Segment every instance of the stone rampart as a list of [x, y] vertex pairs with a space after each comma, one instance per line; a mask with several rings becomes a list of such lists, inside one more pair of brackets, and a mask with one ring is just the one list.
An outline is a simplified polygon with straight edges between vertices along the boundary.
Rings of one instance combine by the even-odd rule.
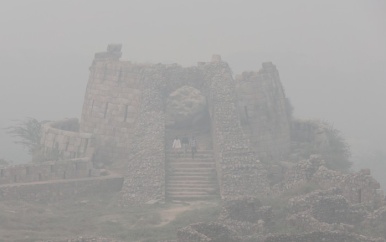
[[77, 179], [91, 177], [95, 176], [99, 176], [99, 171], [94, 169], [90, 160], [85, 158], [78, 158], [80, 159], [64, 160], [66, 161], [48, 162], [38, 164], [18, 165], [14, 166], [0, 167], [0, 185], [9, 184], [22, 183], [37, 182], [54, 180]]
[[366, 169], [353, 173], [347, 173], [331, 170], [325, 167], [325, 163], [319, 155], [311, 155], [309, 159], [300, 161], [288, 168], [283, 173], [283, 178], [281, 182], [273, 187], [272, 190], [277, 193], [281, 191], [290, 190], [308, 183], [314, 184], [315, 185], [322, 189], [329, 189], [334, 187], [339, 188], [342, 192], [342, 194], [349, 203], [354, 204], [362, 203], [371, 205], [377, 208], [384, 205], [385, 196], [383, 192], [380, 188], [380, 184], [371, 175], [370, 170]]
[[94, 144], [93, 135], [90, 133], [82, 133], [78, 132], [79, 127], [79, 123], [77, 119], [68, 119], [63, 121], [53, 122], [47, 123], [42, 126], [42, 134], [41, 143], [46, 159], [53, 160], [67, 159], [87, 157], [92, 157], [94, 152]]
[[219, 61], [217, 57], [216, 61], [199, 66], [202, 68], [209, 85], [208, 106], [212, 124], [212, 131], [215, 156], [221, 195], [223, 199], [233, 199], [231, 197], [256, 195], [263, 192], [266, 187], [266, 177], [262, 168], [259, 164], [256, 154], [251, 149], [249, 139], [243, 132], [240, 121], [239, 114], [237, 110], [238, 104], [235, 82], [232, 77], [232, 73], [227, 63]]
[[369, 204], [377, 208], [384, 205], [384, 201], [385, 197], [383, 192], [380, 188], [380, 184], [372, 177], [369, 169], [364, 169], [358, 172], [354, 173], [347, 174], [343, 174], [339, 172], [332, 171], [322, 166], [318, 170], [314, 175], [312, 179], [313, 181], [318, 183], [322, 188], [327, 189], [334, 186], [340, 188], [344, 197], [351, 203], [355, 204], [360, 203]]
[[107, 193], [110, 192], [117, 192], [121, 190], [123, 181], [123, 177], [111, 175], [109, 176], [95, 177], [91, 178], [75, 179], [61, 180], [26, 183], [20, 183], [0, 185], [0, 201], [4, 200], [11, 201], [17, 201], [22, 200], [32, 202], [53, 202], [71, 198], [75, 198], [83, 196]]
[[279, 74], [275, 66], [271, 62], [263, 64], [263, 68], [258, 72], [244, 72], [236, 78], [239, 101], [239, 111], [241, 118], [243, 129], [250, 139], [252, 147], [258, 154], [260, 160], [269, 161], [277, 161], [285, 159], [288, 156], [290, 148], [290, 131], [291, 111], [280, 80]]
[[219, 223], [211, 222], [209, 223], [199, 223], [193, 224], [179, 230], [177, 234], [177, 241], [180, 242], [234, 242], [238, 241], [235, 236], [234, 232], [226, 226]]
[[[124, 200], [144, 201], [164, 198], [165, 174], [165, 105], [166, 99], [170, 93], [183, 86], [190, 86], [200, 91], [207, 98], [213, 134], [214, 149], [219, 181], [223, 197], [250, 195], [259, 193], [265, 185], [265, 173], [257, 161], [257, 156], [249, 141], [248, 136], [244, 134], [240, 121], [238, 98], [235, 81], [228, 65], [221, 61], [221, 56], [214, 56], [212, 62], [203, 62], [194, 67], [184, 68], [176, 64], [167, 65], [159, 64], [138, 64], [119, 60], [121, 45], [108, 46], [107, 52], [97, 53], [90, 69], [90, 75], [85, 96], [80, 125], [80, 132], [94, 133], [96, 141], [96, 150], [95, 157], [103, 162], [109, 161], [113, 162], [120, 161], [128, 164], [124, 189]], [[261, 84], [262, 92], [268, 91], [272, 94], [267, 102], [271, 102], [278, 93], [269, 89], [276, 88], [280, 96], [277, 106], [282, 108], [278, 111], [280, 118], [284, 117], [283, 99], [284, 95], [276, 69], [272, 69], [272, 65], [265, 64], [261, 75], [269, 81], [270, 85]], [[289, 129], [281, 136], [271, 141], [280, 143], [280, 149], [287, 149], [284, 141]], [[278, 126], [284, 130], [286, 121], [281, 122]], [[263, 147], [272, 150], [273, 142]], [[273, 151], [282, 154], [287, 151]]]
[[266, 238], [263, 242], [307, 242], [311, 241], [316, 242], [322, 242], [326, 241], [331, 242], [384, 242], [384, 239], [371, 238], [359, 235], [345, 233], [343, 232], [325, 231], [323, 232], [315, 232], [300, 234], [291, 235], [287, 234], [279, 235], [271, 235]]

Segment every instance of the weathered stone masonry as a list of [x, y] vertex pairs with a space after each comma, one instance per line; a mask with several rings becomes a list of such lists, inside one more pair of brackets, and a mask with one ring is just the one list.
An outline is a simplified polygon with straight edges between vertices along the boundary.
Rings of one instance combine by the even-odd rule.
[[[165, 198], [165, 101], [169, 94], [183, 86], [190, 86], [200, 91], [207, 99], [218, 178], [222, 198], [258, 194], [268, 187], [266, 183], [266, 173], [258, 161], [260, 155], [266, 159], [281, 159], [288, 153], [289, 141], [289, 126], [284, 94], [276, 68], [271, 64], [264, 64], [263, 70], [248, 79], [246, 74], [236, 82], [233, 78], [231, 68], [218, 56], [214, 56], [211, 62], [199, 62], [197, 66], [184, 68], [176, 64], [167, 65], [159, 64], [139, 64], [119, 60], [121, 56], [121, 45], [109, 45], [106, 52], [97, 53], [90, 69], [90, 75], [85, 96], [79, 131], [84, 134], [92, 134], [92, 143], [95, 148], [95, 157], [102, 157], [104, 161], [124, 161], [127, 165], [123, 195], [124, 200], [128, 202], [142, 202]], [[248, 127], [242, 125], [244, 106], [251, 107]], [[236, 86], [242, 86], [249, 81], [256, 83], [248, 87], [252, 93], [246, 93]], [[266, 109], [276, 109], [271, 113], [264, 113]], [[254, 112], [252, 107], [262, 107]], [[258, 93], [257, 97], [250, 96], [254, 92]], [[67, 149], [72, 148], [71, 144], [66, 144]], [[45, 147], [52, 142], [51, 137]], [[61, 150], [63, 145], [59, 144]]]
[[5, 200], [16, 201], [20, 200], [31, 201], [54, 201], [94, 194], [110, 192], [116, 192], [122, 189], [123, 177], [118, 175], [106, 173], [102, 170], [94, 169], [90, 160], [86, 158], [77, 158], [79, 159], [66, 160], [30, 165], [21, 165], [4, 167], [0, 168], [0, 201]]

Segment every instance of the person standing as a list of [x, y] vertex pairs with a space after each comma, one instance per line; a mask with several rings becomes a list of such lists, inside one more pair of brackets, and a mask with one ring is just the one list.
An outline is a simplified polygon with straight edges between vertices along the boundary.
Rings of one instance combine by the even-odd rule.
[[182, 146], [184, 148], [184, 152], [186, 153], [189, 145], [189, 138], [185, 135], [184, 135], [181, 140]]
[[197, 142], [194, 136], [192, 136], [190, 140], [190, 145], [191, 149], [192, 159], [194, 159], [195, 154], [197, 151]]
[[173, 142], [172, 147], [172, 148], [177, 151], [178, 150], [181, 148], [181, 140], [177, 137], [176, 136]]

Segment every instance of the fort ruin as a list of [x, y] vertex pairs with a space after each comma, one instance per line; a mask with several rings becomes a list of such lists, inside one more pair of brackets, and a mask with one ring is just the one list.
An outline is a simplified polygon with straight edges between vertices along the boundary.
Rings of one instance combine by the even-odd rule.
[[[106, 52], [96, 53], [91, 66], [80, 120], [70, 119], [43, 124], [41, 143], [44, 154], [50, 161], [39, 164], [2, 167], [0, 175], [0, 200], [5, 200], [54, 201], [83, 194], [101, 192], [105, 190], [120, 192], [120, 205], [126, 206], [185, 200], [196, 200], [221, 199], [224, 203], [223, 212], [216, 222], [195, 224], [181, 229], [178, 233], [178, 241], [220, 241], [249, 241], [245, 236], [264, 235], [259, 241], [305, 241], [315, 237], [328, 238], [332, 241], [384, 241], [350, 234], [356, 226], [367, 228], [384, 224], [385, 197], [378, 183], [367, 169], [348, 174], [329, 169], [320, 154], [303, 157], [293, 150], [294, 144], [305, 142], [315, 145], [329, 145], [324, 131], [314, 124], [293, 120], [291, 106], [282, 86], [278, 71], [272, 62], [263, 63], [260, 71], [248, 71], [234, 77], [230, 67], [217, 54], [208, 62], [200, 62], [194, 67], [182, 67], [176, 64], [140, 64], [121, 60], [121, 45], [109, 45]], [[308, 233], [296, 236], [290, 235], [272, 235], [267, 233], [272, 225], [272, 206], [262, 206], [257, 198], [278, 197], [294, 189], [310, 184], [317, 187], [303, 196], [295, 196], [288, 201], [287, 221], [295, 228]], [[194, 157], [183, 149], [172, 149], [173, 138], [186, 136], [195, 137], [199, 146]]]
[[[266, 181], [259, 160], [282, 160], [289, 154], [290, 144], [290, 112], [277, 69], [272, 63], [263, 63], [262, 69], [257, 72], [246, 72], [234, 79], [228, 64], [222, 61], [220, 56], [214, 55], [210, 62], [199, 62], [197, 66], [184, 68], [176, 64], [167, 65], [159, 64], [139, 64], [121, 60], [121, 45], [109, 45], [106, 52], [97, 53], [91, 66], [79, 127], [71, 125], [79, 130], [60, 130], [60, 124], [45, 125], [42, 143], [47, 153], [57, 150], [63, 158], [93, 157], [104, 162], [121, 162], [127, 165], [123, 189], [126, 201], [143, 203], [154, 200], [196, 198], [221, 195], [224, 200], [228, 197], [264, 193]], [[193, 122], [181, 124], [168, 124], [167, 109], [167, 98], [174, 92], [185, 87], [192, 88], [205, 98], [205, 109], [189, 118]], [[198, 143], [198, 152], [195, 160], [184, 157], [185, 164], [175, 162], [176, 158], [170, 147], [174, 136], [195, 135]], [[180, 183], [188, 178], [197, 186], [189, 187]]]

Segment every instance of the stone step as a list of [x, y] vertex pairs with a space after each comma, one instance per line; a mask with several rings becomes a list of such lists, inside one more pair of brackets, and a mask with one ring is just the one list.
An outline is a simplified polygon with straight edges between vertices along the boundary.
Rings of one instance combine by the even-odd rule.
[[[187, 149], [187, 152], [184, 151], [182, 147], [181, 149], [177, 150], [168, 150], [166, 153], [166, 155], [181, 154], [181, 155], [186, 154], [191, 154], [191, 148]], [[198, 155], [200, 154], [203, 155], [213, 155], [213, 150], [203, 150], [197, 149], [196, 153], [194, 154]]]
[[166, 182], [167, 189], [169, 187], [187, 187], [185, 188], [193, 187], [197, 188], [199, 187], [206, 188], [210, 187], [212, 189], [215, 184], [215, 182], [197, 183], [192, 182], [190, 183], [184, 182], [172, 181], [168, 181], [170, 182]]
[[[166, 155], [166, 158], [170, 159], [172, 158], [176, 159], [177, 158], [193, 159], [192, 155], [190, 154], [169, 154], [171, 155]], [[194, 157], [194, 159], [214, 159], [213, 155], [205, 154], [195, 154]]]
[[172, 193], [166, 193], [166, 197], [173, 199], [177, 198], [178, 197], [201, 197], [214, 196], [219, 195], [215, 192], [201, 193], [196, 192], [188, 193], [170, 192]]
[[211, 168], [215, 169], [216, 167], [215, 163], [207, 162], [179, 162], [175, 161], [177, 162], [172, 162], [166, 163], [166, 168], [206, 168], [210, 169]]
[[175, 196], [192, 195], [210, 195], [215, 194], [215, 192], [199, 191], [186, 191], [180, 192], [170, 191], [166, 191], [166, 194], [170, 196]]
[[166, 189], [167, 194], [168, 193], [183, 193], [190, 192], [207, 193], [214, 193], [218, 191], [214, 188], [212, 188], [188, 187], [180, 188], [182, 187], [170, 187]]
[[[185, 153], [185, 152], [184, 148], [180, 148], [182, 149], [174, 149], [168, 150], [167, 149], [166, 154], [170, 154], [181, 153], [181, 154]], [[197, 148], [197, 152], [195, 153], [206, 154], [213, 154], [213, 150], [208, 150]], [[192, 151], [189, 146], [189, 148], [186, 151], [186, 153], [188, 153]]]
[[172, 172], [169, 172], [169, 174], [172, 178], [173, 177], [183, 176], [187, 178], [190, 176], [209, 177], [207, 176], [215, 175], [215, 172], [211, 171], [202, 171], [198, 172], [186, 171], [176, 171]]
[[208, 176], [209, 175], [198, 175], [200, 176], [194, 175], [170, 175], [167, 180], [170, 181], [204, 181], [209, 181], [214, 180], [213, 178]]
[[[219, 196], [216, 174], [216, 166], [213, 151], [212, 138], [209, 132], [201, 130], [176, 130], [168, 129], [166, 133], [166, 163], [165, 167], [166, 175], [166, 199], [171, 200], [205, 200], [218, 198]], [[197, 151], [194, 155], [194, 160], [191, 155], [191, 149], [188, 145], [186, 152], [184, 148], [176, 150], [172, 149], [172, 143], [175, 137], [191, 136], [191, 134], [195, 136], [197, 143]]]
[[182, 185], [209, 185], [216, 184], [217, 182], [217, 181], [212, 179], [208, 180], [185, 180], [167, 179], [166, 182], [166, 184], [175, 185], [181, 184]]
[[186, 196], [185, 195], [181, 196], [172, 196], [168, 197], [167, 195], [166, 199], [170, 201], [188, 201], [205, 200], [210, 200], [217, 199], [220, 197], [217, 195], [209, 195], [201, 196], [203, 195], [195, 196], [190, 195]]
[[203, 159], [181, 158], [183, 159], [179, 158], [181, 159], [167, 159], [166, 162], [167, 165], [182, 164], [184, 163], [189, 164], [197, 164], [202, 163], [211, 164], [215, 164], [215, 161], [212, 159]]
[[198, 167], [200, 166], [192, 167], [178, 167], [170, 166], [172, 167], [167, 167], [166, 171], [169, 172], [199, 172], [197, 173], [206, 172], [215, 172], [215, 169], [210, 167]]
[[182, 196], [170, 197], [166, 197], [166, 200], [173, 202], [188, 201], [198, 201], [215, 200], [219, 199], [219, 196], [217, 195], [208, 195], [204, 196]]

